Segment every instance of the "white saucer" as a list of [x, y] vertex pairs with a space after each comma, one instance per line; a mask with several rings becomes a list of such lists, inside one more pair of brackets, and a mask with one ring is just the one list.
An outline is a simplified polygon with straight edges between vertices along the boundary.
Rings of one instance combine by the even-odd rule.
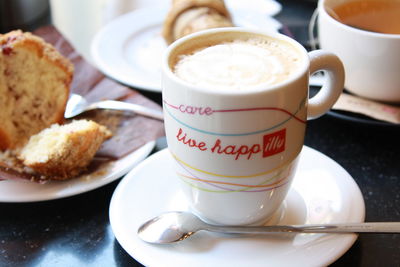
[[155, 145], [155, 141], [151, 141], [140, 148], [122, 158], [108, 164], [102, 169], [93, 174], [86, 174], [70, 180], [62, 181], [51, 181], [44, 184], [40, 184], [28, 181], [20, 180], [4, 180], [0, 181], [0, 202], [32, 202], [57, 199], [75, 195], [90, 191], [112, 182], [129, 172], [132, 168], [148, 156], [154, 147]]
[[[300, 234], [289, 236], [260, 237], [250, 236], [231, 237], [223, 235], [204, 232], [200, 232], [182, 242], [168, 245], [151, 245], [140, 240], [136, 233], [139, 226], [144, 222], [166, 211], [179, 210], [187, 210], [188, 206], [178, 187], [178, 181], [175, 177], [172, 167], [173, 160], [166, 149], [151, 156], [140, 164], [123, 178], [114, 192], [110, 206], [110, 220], [112, 229], [117, 239], [124, 249], [134, 258], [145, 266], [311, 266], [324, 266], [333, 262], [341, 256], [350, 248], [357, 238], [356, 234]], [[308, 147], [303, 147], [298, 172], [284, 204], [284, 212], [279, 224], [301, 224], [351, 222], [363, 222], [365, 214], [364, 200], [357, 185], [350, 175], [339, 165], [334, 161], [321, 153]]]
[[[167, 46], [161, 35], [161, 29], [167, 10], [166, 8], [156, 8], [142, 8], [118, 17], [109, 23], [96, 34], [91, 46], [91, 52], [94, 62], [99, 69], [108, 76], [129, 86], [145, 90], [157, 92], [161, 92], [161, 72], [160, 68], [162, 55]], [[282, 26], [278, 21], [262, 13], [250, 13], [244, 9], [231, 9], [234, 25], [246, 27], [277, 31]]]

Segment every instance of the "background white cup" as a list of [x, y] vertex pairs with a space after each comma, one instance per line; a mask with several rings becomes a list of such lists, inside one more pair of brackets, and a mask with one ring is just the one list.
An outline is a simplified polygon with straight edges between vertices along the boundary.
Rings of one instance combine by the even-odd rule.
[[400, 103], [400, 34], [384, 34], [362, 30], [348, 26], [338, 21], [328, 14], [327, 10], [331, 9], [336, 6], [353, 0], [320, 0], [318, 4], [318, 34], [320, 47], [325, 50], [330, 51], [338, 55], [344, 64], [346, 76], [345, 87], [348, 91], [357, 95], [375, 100], [389, 102]]
[[[325, 113], [335, 102], [343, 90], [344, 75], [342, 63], [335, 55], [319, 50], [308, 54], [302, 46], [292, 39], [274, 32], [266, 32], [237, 28], [219, 28], [196, 33], [182, 38], [170, 45], [162, 62], [163, 81], [162, 85], [165, 125], [168, 147], [176, 163], [176, 172], [182, 183], [182, 187], [193, 211], [206, 220], [214, 223], [235, 225], [265, 222], [281, 205], [287, 193], [296, 169], [297, 159], [303, 145], [307, 118], [315, 118]], [[181, 80], [171, 71], [171, 64], [180, 53], [191, 47], [201, 47], [205, 45], [222, 42], [243, 37], [275, 38], [289, 44], [298, 52], [302, 65], [288, 80], [276, 85], [261, 84], [245, 90], [220, 91], [197, 87]], [[308, 101], [309, 74], [320, 70], [327, 70], [327, 81], [318, 94]]]

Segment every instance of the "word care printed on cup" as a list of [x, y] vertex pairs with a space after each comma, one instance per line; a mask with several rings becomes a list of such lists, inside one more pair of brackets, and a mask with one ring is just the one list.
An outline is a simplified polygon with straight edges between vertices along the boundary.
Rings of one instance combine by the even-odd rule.
[[[252, 224], [264, 222], [279, 209], [289, 189], [294, 176], [300, 152], [303, 146], [307, 118], [316, 118], [330, 109], [342, 91], [344, 76], [342, 63], [333, 54], [317, 51], [308, 54], [302, 46], [293, 40], [280, 34], [260, 32], [238, 28], [222, 28], [209, 30], [182, 38], [171, 45], [168, 49], [163, 62], [163, 104], [168, 148], [175, 160], [176, 173], [181, 182], [183, 191], [193, 211], [207, 221], [222, 224]], [[329, 72], [328, 82], [314, 98], [308, 100], [308, 80], [310, 74], [323, 69]]]

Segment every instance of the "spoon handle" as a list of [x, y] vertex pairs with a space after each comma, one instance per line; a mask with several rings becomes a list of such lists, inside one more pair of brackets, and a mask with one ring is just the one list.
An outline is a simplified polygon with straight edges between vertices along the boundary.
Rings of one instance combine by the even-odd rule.
[[278, 225], [270, 226], [224, 226], [208, 225], [203, 229], [210, 231], [224, 233], [232, 233], [253, 234], [276, 233], [400, 233], [400, 222], [370, 222], [368, 223], [357, 223], [335, 224], [325, 224], [317, 225], [319, 224], [301, 225], [292, 225], [282, 226]]
[[114, 110], [131, 111], [141, 115], [149, 117], [163, 121], [163, 115], [162, 111], [160, 111], [143, 106], [136, 104], [119, 101], [110, 100], [107, 100], [103, 101], [91, 104], [88, 108], [91, 109], [109, 109]]

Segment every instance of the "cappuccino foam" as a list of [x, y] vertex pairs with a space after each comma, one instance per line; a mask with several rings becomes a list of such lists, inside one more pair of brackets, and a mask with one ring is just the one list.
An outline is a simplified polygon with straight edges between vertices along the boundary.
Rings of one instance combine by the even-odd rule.
[[231, 41], [197, 49], [191, 53], [180, 55], [178, 61], [174, 67], [174, 73], [183, 80], [194, 85], [205, 88], [224, 90], [243, 90], [260, 84], [273, 85], [280, 83], [290, 78], [292, 74], [298, 70], [301, 63], [299, 53], [289, 44], [271, 39], [267, 40], [255, 38], [255, 39]]

